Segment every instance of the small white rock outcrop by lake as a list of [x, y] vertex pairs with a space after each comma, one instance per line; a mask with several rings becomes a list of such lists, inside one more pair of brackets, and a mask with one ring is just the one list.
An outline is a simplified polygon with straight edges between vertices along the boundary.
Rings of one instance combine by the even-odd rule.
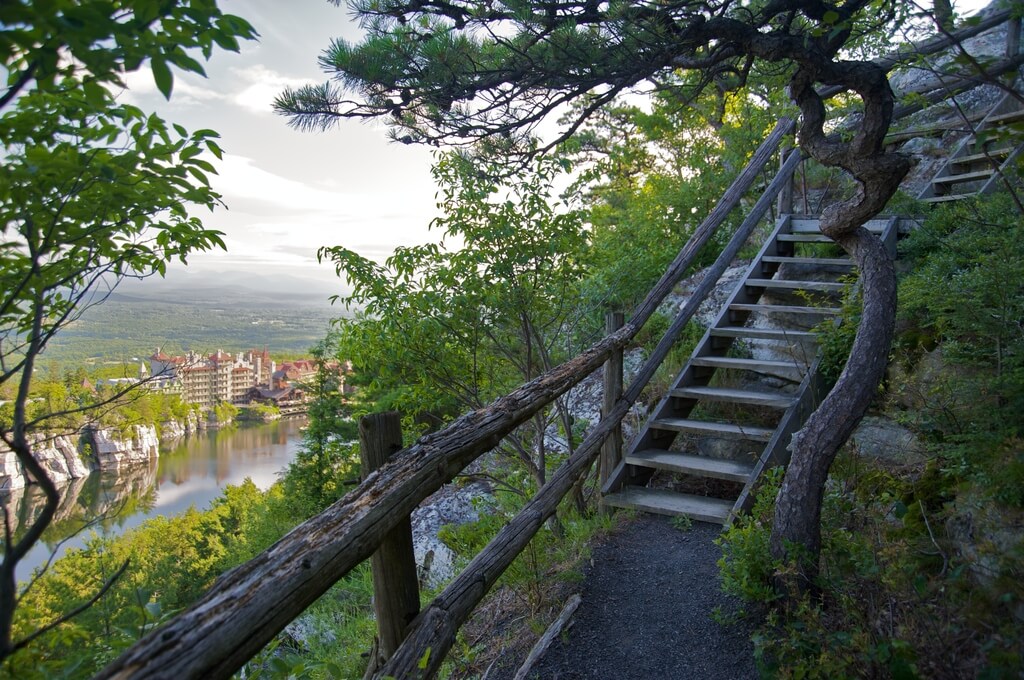
[[[94, 470], [116, 470], [149, 462], [159, 456], [160, 441], [171, 441], [198, 432], [196, 420], [192, 417], [182, 422], [170, 421], [161, 424], [162, 437], [154, 425], [133, 425], [123, 432], [109, 428], [86, 427], [81, 432], [69, 434], [36, 433], [30, 436], [30, 443], [35, 457], [47, 472], [53, 482], [60, 487], [72, 480], [86, 477]], [[0, 441], [0, 491], [21, 489], [35, 482], [10, 448]]]

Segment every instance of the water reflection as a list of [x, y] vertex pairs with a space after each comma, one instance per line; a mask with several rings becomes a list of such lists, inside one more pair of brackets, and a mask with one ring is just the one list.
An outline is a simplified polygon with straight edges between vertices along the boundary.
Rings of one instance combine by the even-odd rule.
[[[148, 465], [140, 465], [119, 471], [95, 472], [87, 478], [73, 480], [61, 490], [61, 502], [54, 521], [34, 548], [19, 565], [18, 578], [24, 579], [56, 549], [62, 552], [70, 547], [82, 547], [93, 532], [101, 536], [115, 536], [153, 516], [174, 516], [193, 506], [203, 509], [228, 485], [238, 484], [248, 477], [260, 488], [266, 489], [275, 481], [281, 469], [291, 461], [297, 450], [305, 420], [291, 419], [268, 424], [204, 432], [162, 449], [160, 457]], [[0, 493], [0, 502], [7, 511], [17, 538], [42, 509], [45, 497], [35, 484], [24, 489]]]

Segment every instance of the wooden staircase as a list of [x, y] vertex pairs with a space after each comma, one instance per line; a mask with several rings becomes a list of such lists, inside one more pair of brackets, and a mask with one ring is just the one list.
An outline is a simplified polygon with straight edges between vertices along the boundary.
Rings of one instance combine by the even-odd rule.
[[1024, 149], [1024, 144], [1014, 144], [1010, 139], [1020, 139], [1020, 135], [999, 134], [1010, 124], [1024, 123], [1024, 106], [1014, 97], [1006, 95], [979, 124], [975, 133], [960, 143], [932, 180], [919, 194], [918, 199], [930, 203], [953, 201], [989, 193], [995, 190], [999, 184], [1001, 174], [1008, 170]]
[[[844, 284], [838, 279], [855, 271], [850, 259], [826, 252], [832, 241], [820, 233], [816, 216], [784, 215], [778, 223], [664, 397], [628, 447], [620, 465], [614, 470], [603, 490], [603, 504], [720, 523], [751, 505], [751, 494], [763, 469], [788, 462], [788, 441], [815, 408], [822, 395], [815, 335], [808, 329], [824, 319], [837, 316]], [[865, 225], [879, 236], [894, 255], [899, 224], [897, 218], [878, 218]], [[773, 359], [736, 357], [737, 339], [749, 346], [774, 346]], [[656, 469], [676, 473], [673, 489], [646, 487]]]

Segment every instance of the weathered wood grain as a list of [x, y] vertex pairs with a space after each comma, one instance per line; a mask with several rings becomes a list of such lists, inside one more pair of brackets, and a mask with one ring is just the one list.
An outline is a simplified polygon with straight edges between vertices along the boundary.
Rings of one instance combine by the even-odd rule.
[[[379, 636], [376, 656], [371, 655], [371, 665], [379, 665], [393, 654], [404, 638], [407, 627], [419, 612], [419, 588], [410, 517], [406, 516], [386, 535], [371, 558], [375, 610]], [[385, 464], [390, 457], [402, 448], [401, 419], [396, 411], [368, 415], [361, 418], [359, 424], [360, 452], [364, 479]]]
[[[621, 396], [623, 387], [623, 353], [620, 349], [613, 352], [604, 365], [602, 415], [610, 413], [616, 403]], [[600, 461], [599, 479], [602, 486], [607, 480], [621, 459], [623, 440], [621, 423], [612, 432], [603, 445]], [[608, 312], [606, 316], [606, 334], [612, 334], [621, 327], [624, 322], [624, 315], [620, 312]]]

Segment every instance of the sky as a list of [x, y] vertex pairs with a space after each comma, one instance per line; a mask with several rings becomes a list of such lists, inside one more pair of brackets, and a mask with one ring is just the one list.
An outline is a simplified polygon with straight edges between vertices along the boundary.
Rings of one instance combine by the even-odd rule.
[[[227, 250], [191, 255], [188, 267], [171, 265], [168, 277], [170, 282], [199, 281], [215, 287], [217, 280], [249, 280], [271, 289], [276, 281], [310, 289], [310, 295], [321, 298], [343, 291], [330, 263], [317, 264], [316, 253], [321, 246], [340, 245], [381, 261], [398, 245], [413, 245], [440, 237], [426, 228], [435, 214], [435, 188], [430, 177], [431, 151], [425, 147], [388, 142], [384, 125], [344, 120], [327, 132], [300, 132], [287, 127], [286, 119], [271, 112], [272, 100], [283, 88], [326, 79], [316, 60], [333, 38], [358, 39], [361, 32], [346, 9], [321, 0], [220, 0], [222, 10], [247, 18], [261, 35], [259, 41], [243, 44], [240, 53], [216, 52], [206, 66], [208, 78], [176, 72], [173, 96], [168, 103], [157, 91], [148, 68], [131, 75], [126, 99], [191, 129], [212, 128], [219, 131], [225, 155], [212, 182], [229, 208], [202, 215], [207, 226], [224, 232]], [[960, 0], [958, 9], [969, 14], [988, 3], [981, 0]], [[150, 278], [146, 286], [164, 285]]]
[[[316, 252], [323, 245], [342, 245], [374, 259], [382, 259], [397, 246], [425, 242], [433, 237], [426, 228], [435, 213], [435, 189], [430, 175], [431, 153], [427, 148], [388, 142], [384, 126], [344, 120], [327, 132], [299, 132], [288, 127], [284, 117], [272, 113], [271, 102], [283, 88], [325, 79], [316, 62], [333, 37], [358, 38], [359, 31], [344, 7], [337, 7], [324, 0], [220, 0], [222, 10], [247, 18], [261, 35], [258, 42], [244, 43], [239, 54], [218, 51], [205, 66], [208, 78], [176, 71], [173, 93], [168, 103], [157, 90], [148, 68], [130, 75], [126, 99], [190, 129], [211, 128], [220, 132], [224, 161], [213, 160], [218, 172], [211, 182], [229, 208], [199, 213], [207, 227], [224, 232], [227, 250], [193, 254], [186, 267], [173, 263], [168, 278], [175, 282], [199, 278], [212, 281], [222, 272], [236, 284], [242, 272], [265, 284], [279, 277], [294, 285], [296, 277], [308, 282], [312, 293], [326, 298], [326, 292], [340, 292], [332, 266], [317, 263]], [[146, 286], [161, 284], [150, 278]]]

